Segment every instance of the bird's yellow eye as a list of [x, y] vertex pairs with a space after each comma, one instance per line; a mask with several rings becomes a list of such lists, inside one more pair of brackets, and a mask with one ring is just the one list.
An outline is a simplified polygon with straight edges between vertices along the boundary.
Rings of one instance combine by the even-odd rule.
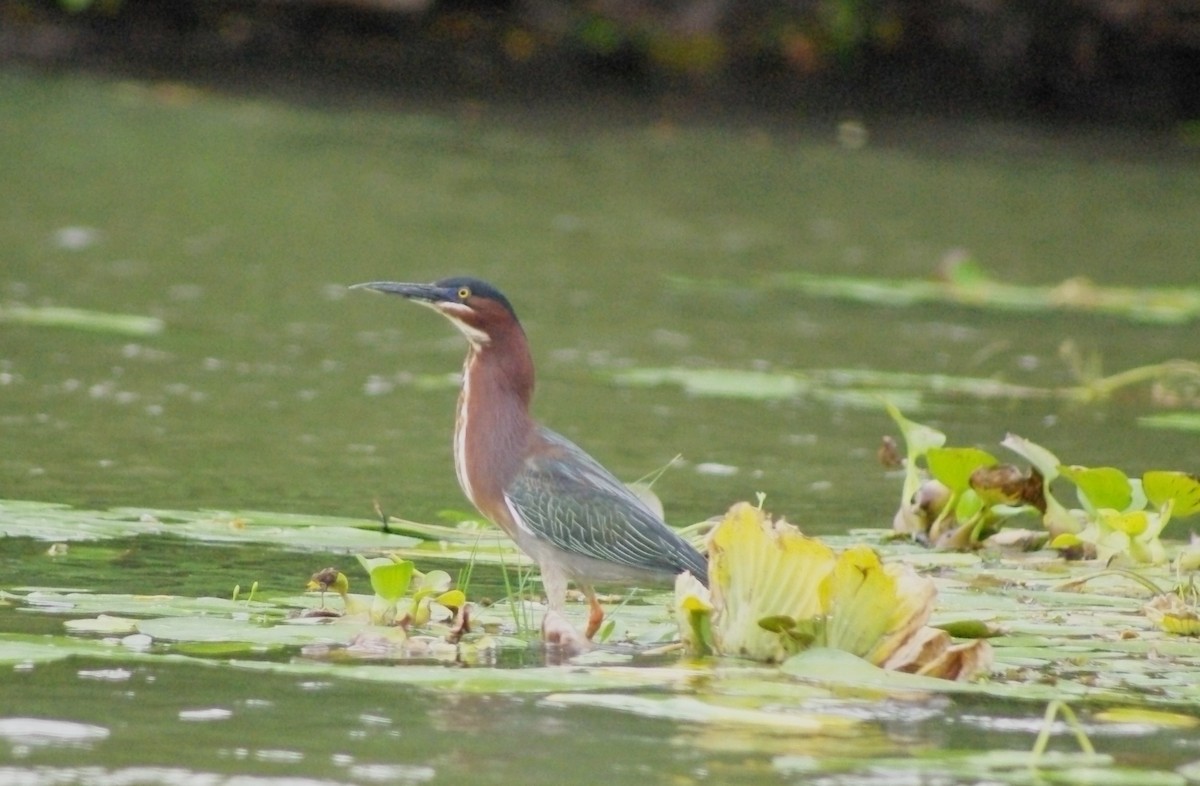
[[467, 287], [460, 287], [457, 293], [458, 297], [461, 301], [465, 301], [467, 299], [471, 296], [471, 290]]

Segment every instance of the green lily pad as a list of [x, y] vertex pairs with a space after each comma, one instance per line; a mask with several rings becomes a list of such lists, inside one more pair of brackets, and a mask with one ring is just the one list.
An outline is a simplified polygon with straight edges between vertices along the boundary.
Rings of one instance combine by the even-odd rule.
[[121, 508], [105, 511], [78, 510], [67, 506], [4, 500], [0, 502], [0, 535], [58, 542], [91, 541], [166, 534], [205, 542], [224, 543], [252, 542], [274, 544], [292, 550], [317, 550], [347, 553], [366, 550], [414, 547], [423, 542], [415, 537], [381, 532], [377, 523], [360, 519], [253, 511], [227, 512]]
[[642, 716], [725, 726], [748, 726], [782, 734], [811, 734], [845, 736], [853, 733], [859, 722], [848, 717], [817, 713], [784, 712], [714, 704], [697, 698], [672, 696], [656, 697], [640, 695], [572, 692], [547, 695], [542, 701], [553, 706], [582, 706], [620, 711]]
[[546, 693], [570, 691], [627, 690], [661, 687], [685, 686], [696, 677], [696, 671], [686, 668], [648, 668], [615, 666], [611, 667], [601, 666], [586, 668], [549, 666], [518, 669], [475, 668], [471, 669], [452, 669], [440, 666], [411, 665], [407, 666], [348, 665], [340, 663], [235, 661], [230, 664], [239, 669], [312, 677], [334, 678], [407, 685], [433, 690], [460, 693]]
[[616, 384], [640, 387], [678, 386], [691, 395], [764, 400], [784, 400], [806, 398], [834, 405], [867, 409], [876, 409], [880, 398], [890, 399], [907, 410], [919, 409], [925, 395], [987, 399], [1045, 399], [1062, 395], [1060, 391], [1005, 383], [998, 380], [937, 374], [923, 374], [862, 369], [815, 369], [779, 371], [670, 367], [622, 369], [608, 375]]
[[1183, 411], [1178, 412], [1163, 413], [1141, 416], [1137, 419], [1139, 424], [1151, 428], [1184, 431], [1200, 431], [1200, 412]]
[[44, 306], [36, 307], [10, 305], [0, 307], [0, 322], [5, 322], [44, 327], [60, 327], [137, 337], [152, 336], [162, 332], [164, 324], [160, 318], [138, 315], [108, 313], [76, 308]]
[[[1080, 276], [1049, 285], [1018, 284], [996, 279], [970, 260], [964, 260], [942, 279], [886, 279], [859, 277], [826, 276], [794, 271], [763, 276], [752, 285], [772, 292], [787, 289], [813, 297], [838, 299], [895, 307], [907, 307], [928, 303], [939, 303], [1004, 312], [1042, 312], [1065, 311], [1100, 314], [1142, 323], [1175, 325], [1187, 323], [1200, 316], [1200, 289], [1180, 287], [1167, 288], [1103, 286]], [[727, 293], [731, 283], [672, 279], [676, 286], [692, 288], [711, 286]]]

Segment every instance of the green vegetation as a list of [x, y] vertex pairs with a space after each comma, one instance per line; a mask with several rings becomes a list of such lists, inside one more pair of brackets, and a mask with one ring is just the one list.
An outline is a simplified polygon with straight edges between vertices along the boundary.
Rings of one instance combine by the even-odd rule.
[[[931, 697], [988, 697], [1063, 713], [1067, 702], [1094, 724], [1136, 723], [1155, 729], [1195, 722], [1200, 643], [1196, 613], [1195, 596], [1167, 565], [1140, 565], [1135, 573], [1098, 569], [1096, 560], [1071, 561], [1049, 551], [1026, 551], [989, 543], [970, 553], [931, 550], [882, 530], [862, 530], [816, 542], [765, 516], [760, 506], [736, 506], [729, 529], [712, 532], [714, 595], [649, 593], [616, 601], [610, 643], [562, 667], [541, 664], [515, 669], [490, 666], [506, 654], [527, 652], [536, 636], [527, 621], [541, 616], [539, 605], [523, 597], [531, 585], [527, 578], [504, 601], [487, 607], [452, 585], [449, 571], [417, 569], [422, 559], [447, 559], [478, 572], [495, 569], [464, 547], [464, 529], [501, 564], [515, 564], [516, 550], [474, 525], [421, 525], [426, 540], [380, 532], [376, 522], [291, 515], [134, 510], [98, 512], [47, 504], [0, 501], [0, 529], [6, 549], [38, 537], [44, 545], [25, 569], [36, 574], [39, 562], [69, 559], [73, 550], [97, 549], [94, 559], [120, 561], [126, 552], [89, 543], [135, 539], [144, 550], [169, 533], [215, 551], [214, 531], [233, 528], [245, 542], [285, 542], [299, 564], [325, 553], [331, 530], [374, 539], [377, 549], [359, 559], [363, 574], [321, 570], [305, 595], [282, 589], [302, 583], [295, 577], [261, 575], [252, 597], [224, 598], [90, 592], [82, 589], [11, 585], [0, 593], [0, 606], [20, 608], [24, 618], [62, 619], [57, 632], [0, 631], [0, 663], [29, 665], [79, 657], [117, 664], [206, 664], [244, 672], [411, 687], [439, 693], [533, 694], [550, 707], [590, 707], [649, 718], [672, 719], [715, 731], [746, 728], [760, 734], [869, 739], [872, 753], [856, 763], [828, 754], [780, 760], [785, 771], [854, 772], [860, 767], [885, 766], [1016, 784], [1032, 769], [1044, 775], [1100, 767], [1118, 784], [1152, 776], [1170, 783], [1174, 773], [1115, 767], [1102, 739], [1089, 751], [1076, 724], [1082, 753], [1048, 751], [1044, 734], [1031, 750], [908, 752], [873, 734], [868, 721], [878, 715], [881, 695], [926, 704]], [[894, 664], [904, 639], [915, 630], [959, 641], [956, 648], [993, 655], [982, 680], [959, 682], [874, 666]], [[775, 667], [736, 657], [685, 658], [669, 643], [679, 635], [675, 609], [684, 609], [683, 631], [708, 646], [757, 641], [777, 653]], [[1140, 484], [1148, 502], [1194, 513], [1191, 486], [1174, 473], [1149, 473]], [[949, 488], [959, 488], [967, 467], [983, 460], [982, 450], [960, 449], [931, 461]], [[1120, 485], [1115, 474], [1071, 468], [1082, 494], [1115, 504]], [[923, 462], [940, 441], [936, 431], [910, 422], [904, 427]], [[1182, 568], [1188, 547], [1161, 541], [1166, 556]], [[792, 573], [814, 570], [813, 558], [821, 563], [809, 582], [795, 582]], [[371, 596], [354, 595], [350, 583], [370, 583]], [[812, 593], [798, 605], [786, 599], [808, 586]], [[581, 624], [587, 609], [574, 603], [568, 611]], [[1044, 464], [1037, 448], [1025, 443], [1020, 449]], [[785, 543], [775, 563], [771, 537]], [[707, 522], [688, 530], [697, 536], [713, 526]]]
[[[635, 368], [605, 373], [619, 385], [642, 387], [674, 385], [693, 395], [760, 400], [810, 400], [834, 406], [876, 410], [883, 397], [910, 411], [926, 408], [933, 401], [959, 399], [1029, 401], [1057, 401], [1084, 404], [1106, 400], [1121, 390], [1150, 383], [1167, 390], [1180, 390], [1190, 399], [1188, 391], [1200, 381], [1200, 364], [1190, 361], [1176, 360], [1130, 369], [1107, 376], [1081, 378], [1079, 384], [1053, 388], [1008, 383], [998, 379], [931, 373], [894, 372], [866, 369], [817, 369], [769, 371], [705, 368]], [[1196, 428], [1195, 415], [1181, 412], [1167, 419], [1144, 418], [1144, 425], [1163, 428]]]
[[[944, 266], [939, 276], [927, 279], [887, 279], [820, 275], [795, 271], [767, 274], [753, 281], [751, 287], [767, 292], [792, 291], [811, 297], [838, 299], [883, 306], [904, 307], [937, 304], [1000, 312], [1079, 312], [1122, 318], [1134, 322], [1168, 325], [1186, 324], [1200, 317], [1200, 288], [1180, 286], [1168, 288], [1103, 286], [1081, 276], [1046, 285], [1019, 284], [996, 279], [971, 259], [963, 258]], [[746, 286], [745, 282], [707, 281], [673, 278], [674, 285], [686, 290], [726, 292], [737, 286]]]
[[160, 333], [164, 326], [162, 320], [154, 317], [124, 314], [116, 314], [66, 307], [8, 305], [0, 307], [0, 322], [37, 326], [60, 327], [138, 337], [150, 336]]
[[[887, 406], [906, 441], [906, 458], [891, 460], [905, 467], [905, 478], [893, 527], [897, 532], [918, 536], [941, 548], [973, 548], [997, 533], [1006, 520], [1031, 513], [1041, 517], [1052, 549], [1075, 550], [1109, 564], [1114, 558], [1138, 564], [1160, 564], [1168, 556], [1159, 536], [1172, 517], [1183, 518], [1200, 512], [1200, 478], [1182, 472], [1150, 471], [1135, 479], [1115, 468], [1065, 465], [1046, 448], [1010, 433], [1001, 444], [1030, 463], [1026, 469], [1002, 463], [988, 452], [972, 447], [946, 448], [943, 433], [905, 418], [894, 405]], [[1056, 498], [1050, 487], [1060, 477], [1074, 484], [1079, 508], [1068, 508]]]

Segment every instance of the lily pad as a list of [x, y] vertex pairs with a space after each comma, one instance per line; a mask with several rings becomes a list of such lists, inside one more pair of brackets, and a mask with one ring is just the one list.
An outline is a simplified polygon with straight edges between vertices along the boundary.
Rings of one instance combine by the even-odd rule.
[[550, 694], [543, 699], [543, 703], [556, 706], [582, 706], [620, 711], [642, 716], [725, 726], [748, 726], [772, 733], [846, 736], [853, 733], [859, 722], [848, 717], [808, 712], [802, 713], [719, 705], [696, 698], [671, 696], [661, 697], [623, 694], [575, 692]]
[[36, 307], [17, 305], [0, 306], [0, 322], [5, 322], [44, 327], [61, 327], [138, 337], [152, 336], [162, 332], [165, 323], [157, 317], [102, 312], [76, 308], [48, 306]]
[[[1104, 286], [1083, 277], [1070, 278], [1053, 284], [1019, 284], [995, 279], [974, 262], [964, 259], [949, 268], [941, 279], [887, 279], [860, 277], [826, 276], [794, 271], [763, 276], [752, 283], [754, 287], [774, 292], [783, 289], [800, 292], [811, 297], [839, 299], [884, 306], [907, 307], [930, 303], [946, 304], [975, 309], [1005, 312], [1048, 312], [1065, 311], [1089, 313], [1122, 318], [1133, 322], [1170, 325], [1183, 324], [1200, 317], [1200, 289], [1183, 287], [1162, 288]], [[712, 288], [727, 293], [734, 284], [730, 282], [689, 281], [673, 278], [676, 286], [688, 288]]]

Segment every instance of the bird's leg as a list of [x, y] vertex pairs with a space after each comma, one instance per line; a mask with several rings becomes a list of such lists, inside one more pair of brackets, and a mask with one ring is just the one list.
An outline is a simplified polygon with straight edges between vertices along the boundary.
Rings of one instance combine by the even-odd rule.
[[546, 644], [555, 645], [571, 650], [586, 650], [591, 643], [564, 617], [567, 577], [555, 566], [544, 564], [541, 567], [543, 585], [547, 598], [548, 610], [542, 622], [542, 636]]
[[588, 601], [590, 609], [589, 613], [588, 622], [585, 632], [585, 637], [591, 641], [603, 622], [605, 613], [596, 596], [595, 592], [592, 587], [582, 585], [580, 587]]

